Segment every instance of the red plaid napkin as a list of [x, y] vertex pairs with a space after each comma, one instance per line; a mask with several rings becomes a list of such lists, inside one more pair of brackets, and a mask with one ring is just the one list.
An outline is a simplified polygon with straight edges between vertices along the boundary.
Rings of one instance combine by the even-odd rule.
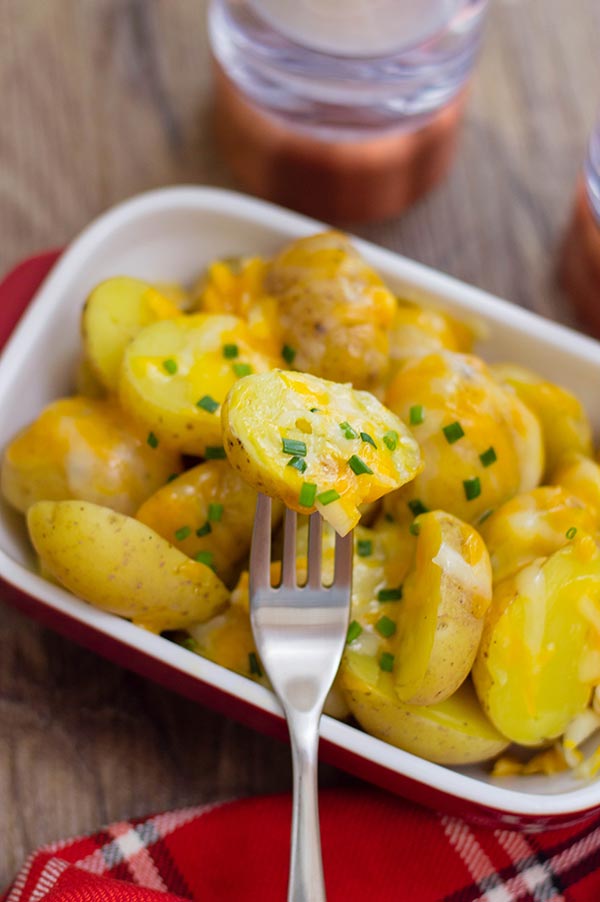
[[[329, 902], [476, 902], [590, 902], [600, 899], [600, 815], [586, 825], [537, 834], [474, 828], [463, 821], [418, 809], [384, 792], [364, 789], [322, 791], [320, 799], [323, 853]], [[4, 898], [4, 902], [178, 902], [183, 899], [212, 902], [280, 902], [286, 897], [291, 803], [288, 795], [256, 798], [180, 810], [142, 819], [116, 823], [93, 835], [52, 845], [33, 854]]]

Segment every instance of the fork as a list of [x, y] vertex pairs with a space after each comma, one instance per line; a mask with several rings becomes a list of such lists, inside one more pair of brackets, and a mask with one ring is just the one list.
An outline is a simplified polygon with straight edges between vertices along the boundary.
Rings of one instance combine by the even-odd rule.
[[311, 514], [309, 521], [307, 583], [301, 587], [297, 585], [296, 564], [296, 513], [286, 508], [285, 517], [281, 581], [278, 587], [272, 587], [270, 575], [271, 543], [271, 498], [258, 494], [250, 558], [250, 609], [252, 629], [258, 652], [268, 677], [286, 715], [292, 750], [293, 780], [293, 807], [288, 902], [326, 902], [321, 851], [318, 808], [317, 769], [320, 719], [325, 701], [339, 665], [347, 634], [350, 607], [353, 541], [351, 533], [344, 537], [336, 536], [334, 582], [328, 587], [322, 585], [322, 521], [319, 513]]

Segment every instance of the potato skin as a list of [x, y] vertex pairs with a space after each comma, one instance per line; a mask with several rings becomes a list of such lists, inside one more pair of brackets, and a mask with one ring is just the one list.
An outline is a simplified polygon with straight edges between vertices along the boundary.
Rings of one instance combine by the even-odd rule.
[[181, 629], [210, 618], [224, 608], [228, 599], [228, 591], [211, 569], [188, 558], [143, 524], [107, 508], [81, 501], [43, 502], [32, 505], [28, 512], [27, 523], [32, 543], [46, 569], [69, 591], [98, 608], [130, 619], [136, 624], [152, 632]]
[[139, 431], [114, 401], [95, 400], [81, 396], [54, 401], [8, 445], [2, 461], [1, 480], [2, 493], [13, 506], [24, 513], [35, 501], [79, 499], [101, 504], [123, 513], [132, 514], [144, 500], [165, 483], [170, 474], [180, 472], [181, 466], [179, 455], [163, 448], [152, 448], [147, 441], [147, 434]]

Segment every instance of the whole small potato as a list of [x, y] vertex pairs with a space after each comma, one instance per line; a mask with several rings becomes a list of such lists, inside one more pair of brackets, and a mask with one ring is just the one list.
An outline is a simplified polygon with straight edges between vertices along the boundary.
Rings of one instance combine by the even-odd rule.
[[73, 594], [99, 608], [130, 619], [136, 624], [152, 632], [183, 629], [193, 624], [207, 620], [225, 608], [230, 593], [209, 566], [191, 560], [142, 523], [101, 506], [79, 501], [48, 502], [35, 503], [28, 511], [27, 523], [31, 540], [46, 570]]

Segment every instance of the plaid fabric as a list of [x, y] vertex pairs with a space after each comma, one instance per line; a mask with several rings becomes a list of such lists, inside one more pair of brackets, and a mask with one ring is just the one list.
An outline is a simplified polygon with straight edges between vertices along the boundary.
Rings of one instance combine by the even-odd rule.
[[[323, 853], [329, 901], [334, 902], [486, 902], [591, 902], [600, 899], [600, 814], [584, 825], [536, 834], [475, 828], [462, 821], [421, 810], [383, 792], [359, 789], [323, 791], [320, 799]], [[281, 902], [286, 895], [291, 805], [290, 796], [271, 796], [180, 810], [144, 819], [113, 824], [94, 835], [51, 845], [32, 855], [5, 896], [3, 902], [175, 902], [192, 899], [201, 902]]]

